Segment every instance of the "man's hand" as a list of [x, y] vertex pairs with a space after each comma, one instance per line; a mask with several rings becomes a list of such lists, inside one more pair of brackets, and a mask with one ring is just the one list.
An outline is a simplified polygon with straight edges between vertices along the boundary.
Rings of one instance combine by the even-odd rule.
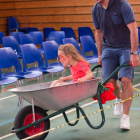
[[101, 65], [102, 65], [101, 58], [101, 56], [99, 56], [98, 59], [98, 64]]
[[140, 65], [139, 56], [137, 55], [132, 55], [130, 56], [130, 60], [131, 62], [133, 67], [136, 67]]

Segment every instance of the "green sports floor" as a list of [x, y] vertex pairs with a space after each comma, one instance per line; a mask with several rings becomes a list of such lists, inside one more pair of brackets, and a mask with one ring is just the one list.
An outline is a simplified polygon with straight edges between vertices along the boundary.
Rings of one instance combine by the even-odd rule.
[[[122, 116], [117, 117], [113, 115], [114, 107], [105, 110], [105, 123], [103, 127], [99, 129], [95, 130], [96, 129], [91, 129], [87, 124], [84, 119], [81, 119], [77, 125], [75, 126], [70, 126], [66, 125], [64, 126], [49, 132], [49, 133], [45, 140], [140, 140], [140, 98], [139, 96], [133, 99], [130, 111], [130, 121], [131, 127], [129, 131], [124, 131], [119, 128], [120, 124], [120, 119]], [[0, 140], [18, 140], [17, 136], [15, 134], [11, 134], [10, 131], [11, 127], [13, 127], [14, 121], [15, 118], [20, 109], [17, 103], [18, 99], [16, 95], [12, 93], [7, 91], [8, 89], [13, 88], [14, 84], [10, 85], [4, 86], [5, 91], [4, 89], [0, 95]], [[99, 106], [97, 101], [89, 105], [87, 104], [94, 101], [91, 97], [79, 103], [82, 107], [87, 115], [88, 114], [89, 114], [98, 110], [99, 110]], [[134, 78], [133, 87], [135, 87], [134, 91], [134, 95], [139, 94], [140, 92], [140, 67], [136, 67], [138, 68], [135, 68], [135, 74]], [[64, 117], [60, 115], [50, 120], [51, 125], [50, 128], [51, 128], [65, 124], [65, 122]], [[99, 125], [101, 122], [101, 117], [100, 113], [96, 113], [96, 114], [89, 116], [89, 119], [93, 125]], [[53, 80], [57, 79], [62, 76], [61, 71], [58, 76], [54, 73], [53, 78], [51, 74], [48, 75], [48, 79], [44, 82], [54, 81]], [[68, 116], [70, 121], [77, 119], [76, 118], [76, 112], [72, 110], [68, 112]], [[39, 83], [37, 79], [31, 79], [27, 81], [26, 86], [29, 85], [34, 85]], [[115, 100], [107, 102], [105, 105], [102, 106], [106, 107], [111, 105], [115, 103]], [[47, 111], [49, 115], [55, 111]], [[30, 104], [25, 101], [25, 106]], [[67, 70], [68, 75], [69, 74], [69, 70]], [[82, 116], [81, 113], [80, 116]]]

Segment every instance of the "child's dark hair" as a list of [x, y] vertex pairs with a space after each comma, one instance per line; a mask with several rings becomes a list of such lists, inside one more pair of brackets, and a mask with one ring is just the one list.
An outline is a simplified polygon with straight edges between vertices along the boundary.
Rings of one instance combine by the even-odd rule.
[[73, 44], [64, 44], [66, 45], [61, 45], [58, 50], [63, 51], [66, 56], [71, 55], [74, 60], [79, 61], [86, 61], [83, 56], [80, 55], [78, 51]]

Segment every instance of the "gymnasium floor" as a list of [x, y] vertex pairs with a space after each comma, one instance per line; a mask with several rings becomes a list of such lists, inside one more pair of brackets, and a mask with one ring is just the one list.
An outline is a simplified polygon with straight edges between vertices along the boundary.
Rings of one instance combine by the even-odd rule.
[[[130, 112], [131, 128], [129, 131], [124, 131], [119, 128], [120, 124], [120, 120], [121, 116], [118, 117], [114, 116], [113, 111], [114, 107], [105, 110], [105, 123], [103, 127], [99, 129], [95, 130], [96, 129], [91, 129], [87, 124], [84, 119], [80, 120], [78, 124], [75, 126], [67, 126], [61, 127], [52, 131], [50, 131], [46, 139], [47, 140], [133, 140], [139, 140], [140, 138], [139, 133], [140, 135], [140, 97], [137, 97], [133, 99]], [[14, 119], [17, 114], [19, 110], [19, 108], [17, 104], [17, 96], [15, 96], [15, 94], [8, 92], [5, 90], [0, 95], [0, 140], [18, 140], [18, 139], [15, 134], [11, 134], [10, 131], [11, 127], [13, 127]], [[81, 106], [85, 106], [83, 108], [87, 115], [88, 114], [89, 114], [98, 110], [99, 110], [99, 107], [97, 102], [92, 103], [91, 105], [86, 105], [89, 103], [94, 101], [90, 98], [81, 102], [80, 103]], [[136, 89], [135, 91], [134, 89], [134, 95], [140, 93], [140, 67], [136, 67], [138, 68], [135, 68], [135, 73], [133, 85]], [[51, 120], [51, 128], [58, 126], [65, 123], [63, 116], [58, 116], [58, 117]], [[100, 113], [98, 113], [89, 117], [89, 118], [93, 125], [99, 125], [101, 121]], [[59, 78], [62, 74], [60, 72], [58, 77], [55, 73], [54, 77], [48, 74], [48, 78], [46, 82], [52, 81]], [[69, 112], [68, 116], [70, 121], [76, 119], [76, 115], [75, 111], [71, 111], [73, 112]], [[39, 80], [35, 79], [32, 79], [26, 82], [27, 85], [37, 84]], [[108, 102], [103, 106], [105, 107], [109, 106], [115, 103], [115, 100]], [[14, 85], [13, 84], [3, 87], [6, 89], [10, 88]], [[49, 111], [48, 114], [50, 114], [54, 111]], [[24, 105], [28, 105], [27, 101]]]

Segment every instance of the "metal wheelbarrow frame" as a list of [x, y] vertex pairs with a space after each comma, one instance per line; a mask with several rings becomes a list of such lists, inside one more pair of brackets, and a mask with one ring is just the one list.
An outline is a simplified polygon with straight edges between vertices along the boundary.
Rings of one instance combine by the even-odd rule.
[[[29, 128], [36, 127], [40, 128], [42, 122], [44, 122], [48, 125], [46, 129], [46, 130], [50, 128], [50, 123], [49, 119], [53, 117], [62, 113], [66, 122], [67, 122], [69, 126], [75, 126], [78, 122], [80, 120], [75, 121], [74, 123], [70, 123], [68, 118], [65, 112], [70, 109], [75, 108], [76, 108], [77, 120], [80, 116], [79, 113], [80, 111], [83, 116], [86, 116], [86, 114], [82, 108], [78, 105], [78, 102], [77, 102], [72, 105], [68, 106], [64, 108], [62, 107], [56, 109], [56, 110], [58, 109], [58, 111], [49, 115], [48, 116], [46, 112], [46, 116], [41, 118], [36, 121], [35, 120], [35, 114], [36, 116], [35, 110], [36, 106], [34, 106], [34, 102], [32, 97], [32, 107], [31, 105], [32, 111], [32, 117], [33, 122], [25, 126], [20, 127], [22, 128], [17, 128], [11, 127], [13, 128], [9, 131], [12, 133], [16, 133], [17, 137], [21, 139], [32, 135], [28, 134], [29, 135], [25, 135], [25, 133], [29, 133], [27, 131]], [[101, 122], [98, 126], [94, 126], [92, 125], [87, 117], [84, 117], [85, 120], [89, 126], [90, 127], [93, 129], [98, 129], [102, 127], [104, 125], [105, 121], [105, 116], [103, 108], [101, 101], [100, 95], [104, 85], [119, 71], [122, 67], [131, 66], [130, 62], [125, 64], [123, 64], [116, 69], [108, 78], [103, 84], [99, 83], [97, 87], [98, 87], [96, 91], [97, 93], [92, 96], [90, 94], [89, 96], [98, 98], [98, 101], [101, 112], [101, 116], [102, 118]], [[49, 133], [47, 133], [35, 138], [32, 139], [35, 140], [45, 139], [48, 134]], [[95, 68], [101, 67], [101, 65], [97, 65], [91, 69], [92, 71], [93, 72]], [[17, 114], [16, 118], [18, 117], [19, 120], [18, 114], [20, 114], [24, 108]], [[12, 91], [14, 89], [12, 89], [8, 91]], [[98, 78], [97, 78], [98, 80], [100, 79]], [[21, 121], [17, 122], [20, 123], [20, 122]], [[40, 130], [43, 131], [45, 130]], [[23, 112], [22, 114], [24, 114]], [[45, 109], [46, 111], [46, 108]], [[16, 119], [15, 120], [16, 122]]]

